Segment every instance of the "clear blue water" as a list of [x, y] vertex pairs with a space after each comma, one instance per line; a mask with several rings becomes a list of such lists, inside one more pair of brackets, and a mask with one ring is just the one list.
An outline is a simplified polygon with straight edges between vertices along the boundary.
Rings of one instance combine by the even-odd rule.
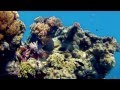
[[[120, 12], [118, 11], [19, 11], [20, 19], [25, 23], [26, 27], [26, 32], [24, 34], [23, 41], [25, 41], [28, 37], [30, 33], [30, 26], [33, 22], [34, 19], [39, 16], [45, 17], [54, 16], [60, 18], [64, 26], [69, 26], [73, 24], [75, 22], [79, 22], [82, 28], [88, 30], [93, 33], [99, 36], [113, 36], [118, 40], [116, 41], [120, 42]], [[116, 65], [105, 78], [108, 79], [120, 79], [120, 53], [115, 53], [116, 63]], [[96, 30], [97, 28], [97, 32]]]

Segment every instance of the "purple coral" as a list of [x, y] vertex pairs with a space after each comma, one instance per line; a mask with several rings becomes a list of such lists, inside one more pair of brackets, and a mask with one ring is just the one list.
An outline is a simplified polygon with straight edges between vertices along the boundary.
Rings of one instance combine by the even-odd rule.
[[38, 47], [37, 42], [34, 42], [26, 45], [24, 45], [19, 48], [18, 49], [16, 52], [16, 58], [20, 60], [18, 61], [22, 61], [22, 62], [26, 61], [30, 58], [34, 58], [38, 60], [39, 59], [47, 58], [49, 54], [49, 53], [45, 51], [42, 49], [38, 49]]

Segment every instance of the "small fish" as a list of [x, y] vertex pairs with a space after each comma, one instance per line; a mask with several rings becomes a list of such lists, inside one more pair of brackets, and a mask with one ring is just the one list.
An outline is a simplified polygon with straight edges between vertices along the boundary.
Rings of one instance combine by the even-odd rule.
[[10, 50], [9, 44], [6, 42], [3, 43], [4, 48]]
[[61, 29], [57, 29], [56, 34], [55, 32], [55, 36], [57, 36], [63, 31]]
[[22, 41], [21, 40], [21, 44], [23, 47], [25, 43]]

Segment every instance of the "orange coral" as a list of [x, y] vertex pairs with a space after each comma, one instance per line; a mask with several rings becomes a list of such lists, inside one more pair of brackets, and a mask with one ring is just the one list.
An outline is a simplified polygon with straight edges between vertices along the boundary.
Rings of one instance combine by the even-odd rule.
[[38, 35], [38, 36], [42, 37], [40, 36], [46, 36], [48, 32], [49, 30], [50, 32], [50, 26], [49, 28], [48, 24], [42, 23], [38, 23], [34, 25], [33, 28], [35, 34], [37, 31]]
[[15, 22], [13, 21], [19, 17], [19, 16], [17, 12], [15, 11], [0, 11], [0, 30], [5, 30], [7, 27], [8, 26], [13, 22]]
[[53, 16], [54, 17], [50, 17], [47, 21], [48, 24], [53, 27], [54, 26], [56, 26], [61, 27], [62, 25], [59, 19]]
[[4, 37], [4, 35], [2, 34], [0, 34], [0, 39], [1, 41]]
[[5, 32], [9, 35], [16, 35], [20, 30], [20, 21], [19, 20], [15, 20], [9, 27], [9, 29]]

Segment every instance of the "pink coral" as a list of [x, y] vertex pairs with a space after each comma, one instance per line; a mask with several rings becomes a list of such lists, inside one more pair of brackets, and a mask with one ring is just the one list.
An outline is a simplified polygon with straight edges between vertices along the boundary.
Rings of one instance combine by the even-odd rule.
[[44, 59], [48, 57], [49, 53], [48, 53], [42, 49], [38, 49], [37, 43], [35, 42], [32, 43], [21, 46], [19, 46], [21, 47], [17, 49], [16, 54], [16, 59], [17, 59], [22, 62], [26, 61], [30, 58], [34, 58], [38, 60], [39, 59]]

